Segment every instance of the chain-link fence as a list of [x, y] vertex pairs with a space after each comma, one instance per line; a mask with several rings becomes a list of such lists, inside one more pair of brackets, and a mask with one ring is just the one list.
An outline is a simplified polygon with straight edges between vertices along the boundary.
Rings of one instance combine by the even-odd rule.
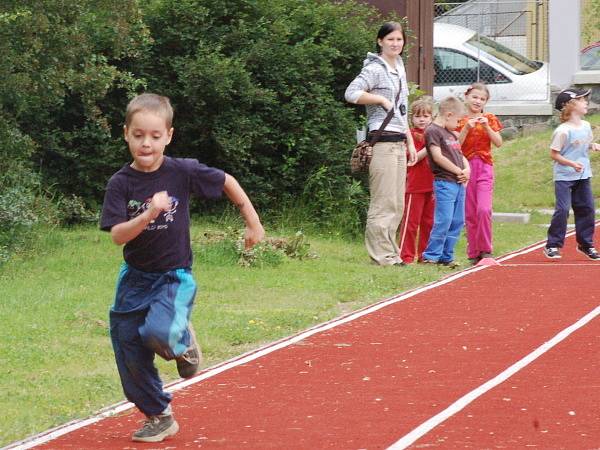
[[437, 3], [434, 27], [434, 98], [440, 99], [448, 95], [461, 95], [472, 82], [480, 81], [488, 84], [491, 102], [547, 102], [549, 98], [549, 73], [547, 61], [547, 0], [471, 0], [463, 3]]

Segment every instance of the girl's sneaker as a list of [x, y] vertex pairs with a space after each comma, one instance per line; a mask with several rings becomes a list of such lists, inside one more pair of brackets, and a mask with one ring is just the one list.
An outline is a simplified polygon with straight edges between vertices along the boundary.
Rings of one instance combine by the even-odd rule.
[[179, 427], [172, 414], [170, 413], [164, 413], [154, 416], [148, 417], [141, 429], [135, 432], [132, 436], [132, 440], [138, 442], [160, 442], [169, 437], [174, 435], [179, 431]]
[[600, 260], [600, 255], [594, 247], [591, 247], [585, 248], [581, 246], [577, 246], [577, 251], [583, 254], [587, 257], [592, 260]]

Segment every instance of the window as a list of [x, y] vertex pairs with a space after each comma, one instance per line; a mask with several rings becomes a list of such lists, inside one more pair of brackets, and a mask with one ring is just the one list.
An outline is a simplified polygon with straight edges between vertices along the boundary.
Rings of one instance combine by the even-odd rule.
[[581, 70], [600, 70], [600, 42], [591, 45], [582, 50], [581, 59]]
[[499, 65], [517, 75], [522, 75], [532, 73], [538, 70], [544, 64], [537, 61], [533, 61], [506, 47], [484, 36], [476, 34], [468, 40], [465, 44], [474, 47], [475, 50], [479, 50], [488, 54], [490, 59], [494, 60]]
[[435, 71], [434, 80], [434, 84], [439, 86], [448, 85], [469, 85], [477, 81], [481, 81], [487, 84], [510, 83], [509, 79], [501, 73], [488, 65], [468, 55], [454, 50], [442, 48], [434, 48], [434, 67]]

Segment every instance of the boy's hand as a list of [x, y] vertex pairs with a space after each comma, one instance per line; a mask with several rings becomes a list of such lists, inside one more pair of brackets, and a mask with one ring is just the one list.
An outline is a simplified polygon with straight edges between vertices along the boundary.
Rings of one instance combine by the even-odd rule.
[[572, 166], [575, 170], [577, 172], [582, 172], [584, 168], [583, 164], [579, 162], [573, 162], [573, 166]]
[[485, 127], [489, 127], [489, 121], [487, 117], [483, 116], [482, 116], [478, 118], [478, 123], [482, 124]]
[[244, 237], [245, 245], [245, 249], [248, 250], [256, 244], [264, 239], [265, 233], [264, 229], [261, 223], [256, 224], [258, 225], [248, 226], [246, 227]]
[[171, 210], [171, 201], [167, 191], [162, 191], [155, 194], [152, 198], [149, 209], [152, 218], [155, 219], [159, 216], [161, 212]]
[[590, 146], [591, 150], [596, 152], [600, 151], [600, 144], [598, 143], [592, 143]]
[[458, 174], [456, 176], [459, 183], [460, 184], [465, 184], [469, 181], [470, 175], [470, 170], [469, 168], [465, 168]]

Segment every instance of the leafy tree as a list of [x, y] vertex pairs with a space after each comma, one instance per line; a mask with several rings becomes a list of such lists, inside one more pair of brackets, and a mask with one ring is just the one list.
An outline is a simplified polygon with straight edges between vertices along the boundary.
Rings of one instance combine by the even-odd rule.
[[[36, 185], [38, 194], [48, 190], [60, 191], [61, 206], [71, 202], [69, 221], [81, 214], [83, 197], [91, 207], [100, 203], [107, 178], [129, 157], [122, 139], [123, 112], [129, 97], [146, 89], [170, 96], [176, 109], [175, 138], [169, 150], [173, 155], [186, 155], [223, 168], [238, 177], [260, 206], [276, 209], [282, 204], [306, 203], [314, 216], [326, 222], [336, 215], [353, 215], [347, 222], [355, 224], [360, 219], [357, 205], [363, 205], [365, 194], [360, 183], [352, 182], [348, 174], [348, 156], [354, 140], [354, 129], [362, 110], [345, 104], [342, 92], [361, 67], [366, 52], [373, 49], [375, 33], [382, 20], [371, 8], [354, 2], [324, 2], [320, 0], [148, 0], [3, 0], [0, 6], [0, 116], [6, 132], [0, 134], [0, 146], [8, 147], [23, 171], [14, 171], [32, 179], [33, 184], [21, 183], [24, 189]], [[6, 143], [11, 127], [20, 136], [21, 147]]]
[[39, 176], [32, 170], [29, 158], [34, 149], [32, 141], [18, 130], [15, 123], [0, 113], [0, 264], [6, 259], [12, 250], [20, 244], [26, 233], [37, 220], [36, 195], [39, 190]]
[[138, 88], [143, 82], [119, 68], [119, 64], [139, 57], [151, 41], [135, 0], [4, 0], [0, 7], [0, 53], [3, 63], [0, 67], [0, 112], [11, 119], [14, 126], [33, 143], [32, 161], [43, 177], [45, 186], [52, 186], [64, 192], [72, 192], [89, 199], [96, 198], [119, 159], [121, 149], [111, 137], [111, 117], [116, 114], [115, 104], [109, 94], [119, 91], [126, 92]]
[[366, 52], [373, 49], [377, 25], [368, 21], [374, 11], [352, 2], [338, 3], [313, 0], [166, 0], [154, 2], [145, 13], [155, 42], [143, 65], [141, 76], [148, 80], [148, 88], [168, 95], [176, 106], [175, 138], [170, 150], [175, 154], [184, 154], [223, 168], [240, 178], [260, 205], [270, 207], [301, 198], [308, 180], [325, 168], [331, 178], [329, 188], [341, 194], [351, 185], [347, 172], [349, 152], [353, 143], [357, 109], [344, 104], [343, 93], [348, 83], [359, 71]]
[[582, 27], [582, 47], [586, 46], [600, 39], [600, 0], [588, 0], [587, 2], [583, 2]]

